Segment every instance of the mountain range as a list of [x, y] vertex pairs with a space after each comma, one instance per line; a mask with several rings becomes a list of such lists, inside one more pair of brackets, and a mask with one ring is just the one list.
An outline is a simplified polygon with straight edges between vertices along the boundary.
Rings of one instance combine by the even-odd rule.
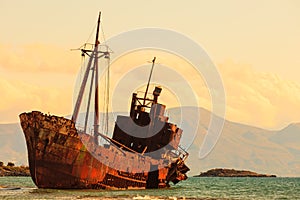
[[[189, 157], [186, 164], [191, 168], [190, 175], [195, 175], [213, 168], [231, 168], [255, 171], [259, 173], [272, 174], [284, 177], [300, 177], [300, 123], [294, 123], [289, 125], [281, 130], [276, 131], [272, 131], [226, 120], [224, 122], [224, 126], [215, 146], [208, 155], [201, 159], [199, 157], [199, 151], [203, 141], [209, 130], [210, 120], [212, 116], [211, 112], [203, 108], [187, 107], [184, 112], [188, 114], [183, 115], [184, 119], [181, 119], [180, 126], [184, 131], [182, 140], [183, 146], [189, 153]], [[0, 161], [7, 162], [11, 161], [18, 165], [27, 165], [27, 150], [24, 136], [19, 123], [11, 124], [0, 124]], [[181, 109], [177, 108], [170, 108], [168, 112], [170, 116], [170, 120], [179, 121], [175, 116], [180, 116]], [[197, 118], [196, 113], [199, 113], [199, 121], [196, 127], [195, 122]], [[216, 116], [220, 120], [222, 119]]]

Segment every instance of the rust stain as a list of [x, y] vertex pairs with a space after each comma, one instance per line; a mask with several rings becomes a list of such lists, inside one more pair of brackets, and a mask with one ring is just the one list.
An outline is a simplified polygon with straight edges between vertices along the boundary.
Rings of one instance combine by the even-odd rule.
[[[163, 115], [165, 106], [156, 103], [152, 110], [148, 113], [139, 107], [136, 103], [138, 99], [133, 99], [131, 106], [131, 116], [118, 116], [115, 127], [112, 139], [103, 137], [111, 143], [104, 145], [96, 145], [94, 136], [81, 132], [76, 129], [73, 121], [62, 117], [52, 116], [36, 111], [21, 114], [20, 119], [27, 145], [30, 171], [33, 182], [40, 188], [89, 188], [104, 189], [159, 188], [170, 187], [169, 182], [177, 183], [180, 181], [187, 179], [186, 173], [190, 169], [183, 163], [188, 155], [186, 152], [180, 152], [179, 144], [182, 134], [182, 130], [175, 125], [168, 122], [168, 118]], [[144, 134], [153, 135], [148, 138], [140, 138], [129, 135], [123, 131], [118, 127], [118, 123], [124, 123], [132, 120], [139, 125], [146, 125], [150, 123], [148, 131]], [[154, 135], [151, 131], [157, 131], [154, 127], [158, 125], [164, 125]], [[148, 119], [151, 114], [153, 116], [151, 123]], [[133, 98], [138, 98], [135, 94]]]

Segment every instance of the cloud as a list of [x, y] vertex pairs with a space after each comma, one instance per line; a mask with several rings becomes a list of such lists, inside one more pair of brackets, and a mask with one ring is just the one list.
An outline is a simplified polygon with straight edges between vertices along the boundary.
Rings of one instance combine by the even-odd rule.
[[19, 114], [26, 111], [39, 110], [43, 112], [49, 112], [59, 115], [69, 115], [72, 111], [72, 97], [73, 87], [77, 72], [80, 66], [80, 52], [71, 52], [67, 49], [56, 46], [44, 44], [33, 44], [17, 46], [6, 44], [0, 44], [0, 92], [1, 96], [0, 103], [0, 122], [2, 123], [17, 122]]
[[[2, 56], [0, 58], [0, 91], [1, 95], [0, 106], [0, 123], [13, 122], [18, 120], [17, 115], [24, 111], [39, 110], [59, 115], [69, 115], [72, 111], [72, 96], [74, 84], [79, 65], [80, 60], [77, 53], [73, 53], [56, 46], [37, 44], [18, 46], [0, 44], [0, 52]], [[278, 75], [256, 71], [249, 65], [242, 63], [238, 63], [228, 60], [217, 65], [224, 84], [226, 96], [226, 117], [230, 120], [266, 128], [275, 129], [282, 128], [292, 122], [296, 122], [300, 121], [300, 112], [296, 112], [300, 107], [300, 84], [295, 82], [284, 80]], [[167, 76], [162, 71], [161, 65], [169, 66], [171, 70], [179, 74], [185, 82], [189, 84], [197, 97], [198, 105], [211, 110], [212, 106], [209, 91], [202, 77], [187, 63], [181, 59], [163, 52], [158, 53], [156, 52], [147, 51], [145, 52], [136, 52], [121, 58], [112, 64], [111, 73], [111, 90], [112, 94], [120, 80], [136, 66], [146, 65], [144, 73], [147, 76], [141, 76], [141, 72], [136, 73], [132, 73], [128, 80], [123, 82], [125, 87], [134, 80], [146, 83], [151, 64], [147, 62], [153, 58], [153, 55], [158, 56], [157, 61], [157, 65], [154, 71], [152, 79], [158, 81], [163, 79], [172, 93], [175, 87], [184, 95], [187, 87], [180, 83], [178, 77], [172, 76]], [[162, 95], [161, 99], [170, 107], [177, 106], [176, 102], [166, 98]], [[125, 101], [125, 108], [128, 103], [128, 99], [124, 95], [126, 91], [121, 91], [118, 99]], [[143, 85], [136, 85], [137, 88]], [[131, 95], [127, 95], [129, 99]]]
[[72, 107], [72, 88], [64, 87], [66, 88], [58, 88], [49, 86], [37, 85], [32, 85], [28, 83], [21, 81], [10, 81], [0, 77], [0, 91], [1, 95], [0, 106], [0, 123], [7, 123], [14, 122], [18, 121], [18, 115], [23, 112], [28, 112], [34, 110], [38, 110], [44, 112], [49, 112], [54, 113], [58, 115], [65, 115], [70, 114]]
[[241, 122], [266, 128], [276, 129], [277, 128], [281, 128], [292, 122], [300, 121], [300, 113], [296, 111], [300, 109], [300, 84], [292, 81], [282, 79], [277, 74], [265, 73], [256, 71], [247, 64], [242, 64], [231, 61], [227, 61], [218, 65], [223, 79], [227, 100], [227, 118], [234, 121]]
[[13, 72], [17, 71], [20, 72], [27, 72], [44, 73], [55, 72], [60, 71], [60, 73], [68, 73], [75, 74], [77, 71], [80, 64], [80, 59], [79, 57], [80, 53], [71, 52], [70, 50], [61, 48], [57, 46], [44, 44], [37, 44], [21, 45], [17, 46], [5, 44], [0, 44], [0, 55], [1, 53], [0, 62], [0, 68]]

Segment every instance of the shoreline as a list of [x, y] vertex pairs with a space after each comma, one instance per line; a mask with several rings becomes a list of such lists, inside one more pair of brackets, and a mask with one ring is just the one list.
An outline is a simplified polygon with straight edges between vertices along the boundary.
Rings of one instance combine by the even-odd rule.
[[31, 176], [30, 173], [29, 167], [27, 166], [0, 166], [0, 177], [7, 176], [22, 176], [26, 177]]

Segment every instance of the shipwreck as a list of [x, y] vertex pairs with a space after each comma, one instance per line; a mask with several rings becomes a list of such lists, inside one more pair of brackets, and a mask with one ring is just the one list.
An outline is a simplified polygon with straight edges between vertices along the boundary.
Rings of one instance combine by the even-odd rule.
[[[26, 140], [30, 173], [33, 181], [38, 188], [81, 189], [134, 189], [161, 188], [170, 187], [170, 182], [176, 183], [186, 179], [189, 169], [185, 164], [188, 154], [179, 144], [183, 131], [174, 124], [170, 123], [165, 115], [166, 106], [159, 103], [158, 99], [162, 90], [160, 86], [156, 86], [152, 94], [148, 94], [148, 88], [151, 76], [151, 71], [146, 91], [142, 97], [133, 92], [130, 108], [129, 116], [117, 116], [111, 138], [99, 131], [99, 108], [98, 75], [99, 71], [98, 60], [109, 58], [111, 52], [99, 50], [99, 43], [100, 12], [97, 24], [96, 38], [92, 49], [81, 49], [82, 54], [88, 56], [88, 63], [81, 83], [73, 113], [70, 119], [35, 111], [20, 114], [20, 121]], [[76, 124], [79, 116], [84, 95], [88, 95], [88, 100], [94, 95], [93, 127], [92, 131], [87, 130], [87, 121], [90, 116], [86, 111], [84, 126], [80, 127]], [[155, 63], [155, 57], [152, 62], [152, 70]], [[87, 106], [87, 111], [90, 107], [90, 100]]]

